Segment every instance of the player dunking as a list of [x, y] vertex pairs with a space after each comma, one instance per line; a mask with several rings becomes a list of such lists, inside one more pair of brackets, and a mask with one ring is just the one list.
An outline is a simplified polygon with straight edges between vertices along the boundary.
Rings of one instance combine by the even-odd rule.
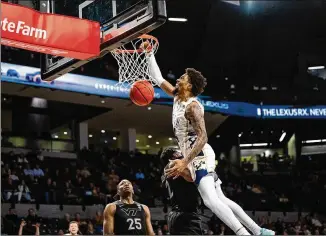
[[[181, 160], [173, 160], [173, 167], [166, 171], [167, 175], [176, 178], [181, 175], [186, 168], [189, 169], [193, 180], [196, 184], [205, 205], [230, 228], [238, 235], [250, 235], [233, 213], [229, 206], [223, 203], [215, 190], [214, 174], [215, 164], [215, 153], [207, 141], [208, 140], [205, 126], [204, 115], [204, 109], [201, 103], [197, 100], [197, 96], [203, 92], [206, 85], [206, 80], [200, 72], [193, 69], [186, 69], [186, 73], [178, 79], [175, 87], [163, 78], [153, 54], [149, 54], [149, 66], [150, 74], [159, 86], [169, 95], [174, 96], [173, 115], [173, 130], [184, 158]], [[274, 231], [265, 231], [265, 235], [274, 234]]]
[[107, 205], [104, 211], [104, 218], [103, 227], [104, 235], [155, 235], [152, 227], [150, 213], [149, 208], [146, 206], [138, 203], [133, 200], [133, 187], [130, 181], [126, 180], [122, 180], [118, 185], [118, 195], [120, 196], [120, 200], [114, 202]]
[[[198, 212], [200, 205], [200, 198], [198, 191], [196, 187], [193, 183], [188, 169], [186, 168], [183, 174], [179, 177], [175, 179], [171, 178], [167, 178], [167, 177], [164, 173], [162, 177], [162, 182], [169, 192], [169, 196], [172, 208], [168, 215], [168, 221], [169, 231], [171, 235], [202, 235], [203, 233], [201, 225], [201, 219], [198, 214]], [[182, 153], [174, 148], [167, 148], [163, 150], [160, 158], [163, 165], [167, 170], [168, 166], [169, 160], [178, 159], [182, 158]], [[187, 196], [187, 199], [184, 197]]]

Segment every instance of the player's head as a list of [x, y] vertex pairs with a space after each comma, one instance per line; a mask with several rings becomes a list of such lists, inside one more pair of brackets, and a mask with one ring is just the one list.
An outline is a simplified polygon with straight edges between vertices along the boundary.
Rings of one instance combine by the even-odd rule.
[[125, 179], [121, 180], [117, 187], [117, 194], [121, 197], [119, 198], [123, 198], [131, 196], [134, 194], [133, 186], [131, 182], [128, 180]]
[[186, 68], [186, 73], [181, 76], [177, 81], [175, 88], [174, 94], [182, 97], [191, 95], [196, 97], [202, 93], [207, 84], [206, 78], [198, 71], [193, 68]]
[[78, 222], [74, 221], [71, 221], [69, 224], [69, 231], [71, 235], [77, 235], [79, 231], [79, 227]]
[[183, 157], [180, 150], [176, 148], [172, 147], [168, 147], [163, 150], [160, 157], [162, 165], [165, 167], [169, 162], [169, 160], [180, 159]]

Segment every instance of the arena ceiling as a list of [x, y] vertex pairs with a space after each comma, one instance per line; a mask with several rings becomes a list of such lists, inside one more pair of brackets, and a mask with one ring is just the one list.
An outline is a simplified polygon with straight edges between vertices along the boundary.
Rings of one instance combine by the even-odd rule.
[[157, 55], [158, 62], [165, 72], [171, 69], [178, 75], [183, 72], [183, 68], [190, 67], [199, 68], [208, 79], [207, 93], [217, 99], [224, 99], [257, 102], [291, 104], [326, 104], [326, 97], [324, 96], [326, 81], [316, 76], [312, 76], [307, 73], [308, 66], [326, 65], [326, 2], [321, 0], [305, 1], [240, 1], [240, 6], [223, 1], [211, 0], [198, 1], [194, 0], [172, 0], [167, 3], [169, 17], [183, 17], [188, 19], [186, 23], [168, 22], [152, 33], [160, 39], [160, 49]]

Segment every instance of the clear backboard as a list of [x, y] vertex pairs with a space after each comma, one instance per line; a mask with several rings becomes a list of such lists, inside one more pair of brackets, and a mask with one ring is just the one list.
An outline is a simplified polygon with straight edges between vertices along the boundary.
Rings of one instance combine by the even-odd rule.
[[[165, 23], [167, 17], [165, 0], [86, 0], [88, 1], [81, 2], [78, 7], [78, 14], [80, 18], [101, 22], [101, 36], [100, 58], [114, 49], [125, 44], [138, 37], [155, 29]], [[51, 81], [97, 58], [97, 57], [86, 60], [79, 60], [71, 58], [65, 58], [48, 55], [43, 55], [41, 61], [41, 76], [43, 80]], [[40, 7], [40, 12], [56, 13], [54, 7], [54, 0], [41, 0]]]

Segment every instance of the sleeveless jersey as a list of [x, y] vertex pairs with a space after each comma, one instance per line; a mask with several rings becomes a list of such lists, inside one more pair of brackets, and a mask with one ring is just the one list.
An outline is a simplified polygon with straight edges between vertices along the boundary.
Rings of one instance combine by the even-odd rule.
[[191, 150], [193, 146], [197, 139], [197, 136], [194, 129], [189, 120], [186, 119], [185, 113], [187, 106], [193, 102], [194, 101], [198, 103], [204, 115], [204, 108], [203, 106], [196, 97], [189, 98], [188, 101], [184, 102], [182, 101], [178, 101], [175, 96], [174, 100], [172, 117], [173, 129], [174, 133], [181, 151], [184, 157], [188, 156], [187, 155]]
[[145, 212], [142, 205], [136, 202], [132, 204], [126, 204], [120, 201], [113, 202], [116, 204], [116, 211], [114, 217], [114, 234], [117, 235], [146, 235], [147, 233], [145, 219]]

